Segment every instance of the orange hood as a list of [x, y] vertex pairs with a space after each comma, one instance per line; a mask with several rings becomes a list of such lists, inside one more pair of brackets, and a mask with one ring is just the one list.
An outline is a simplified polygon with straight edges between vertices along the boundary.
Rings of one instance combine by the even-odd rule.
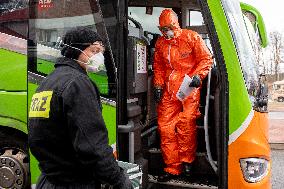
[[161, 14], [159, 18], [159, 23], [160, 27], [169, 26], [171, 26], [172, 27], [175, 34], [175, 37], [178, 37], [181, 32], [181, 29], [179, 24], [177, 15], [176, 14], [173, 10], [169, 9], [164, 9]]

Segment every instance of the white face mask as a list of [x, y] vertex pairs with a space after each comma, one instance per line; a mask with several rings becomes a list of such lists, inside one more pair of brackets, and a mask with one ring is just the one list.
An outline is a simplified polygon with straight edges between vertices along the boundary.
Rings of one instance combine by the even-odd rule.
[[106, 71], [106, 69], [104, 63], [104, 56], [101, 52], [97, 53], [90, 57], [83, 51], [80, 49], [63, 43], [61, 39], [60, 43], [71, 48], [73, 48], [82, 52], [85, 56], [89, 57], [89, 59], [87, 63], [82, 62], [78, 60], [75, 60], [84, 64], [87, 64], [86, 69], [87, 72], [91, 72], [95, 73], [101, 71]]
[[88, 65], [86, 66], [86, 70], [87, 72], [91, 72], [95, 73], [101, 71], [106, 71], [106, 69], [104, 63], [104, 55], [100, 52], [98, 53], [97, 53], [90, 57], [87, 63]]
[[166, 37], [169, 39], [174, 37], [174, 31], [172, 30], [168, 30], [166, 33]]

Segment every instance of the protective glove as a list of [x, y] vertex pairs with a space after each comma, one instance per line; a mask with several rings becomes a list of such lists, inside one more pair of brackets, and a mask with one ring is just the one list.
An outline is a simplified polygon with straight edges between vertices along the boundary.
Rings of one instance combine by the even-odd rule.
[[190, 84], [189, 83], [189, 87], [197, 87], [195, 88], [200, 87], [201, 83], [201, 80], [199, 76], [198, 75], [194, 75]]
[[155, 88], [154, 91], [154, 98], [157, 103], [160, 102], [160, 101], [162, 97], [162, 89], [160, 88]]
[[125, 181], [122, 183], [113, 187], [113, 189], [134, 189], [131, 182], [128, 177], [129, 176], [125, 176]]

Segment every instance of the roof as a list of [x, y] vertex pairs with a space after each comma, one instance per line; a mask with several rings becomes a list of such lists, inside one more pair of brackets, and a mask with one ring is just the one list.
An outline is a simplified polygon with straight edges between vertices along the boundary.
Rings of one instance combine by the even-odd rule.
[[12, 12], [8, 12], [1, 15], [0, 16], [0, 23], [8, 22], [13, 21], [17, 21], [28, 20], [28, 16], [29, 16], [28, 12], [28, 8], [23, 8], [25, 9], [19, 9]]

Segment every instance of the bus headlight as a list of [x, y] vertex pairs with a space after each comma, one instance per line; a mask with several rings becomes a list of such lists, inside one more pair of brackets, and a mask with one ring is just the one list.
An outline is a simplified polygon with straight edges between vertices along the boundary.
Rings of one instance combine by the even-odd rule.
[[265, 159], [259, 158], [248, 158], [244, 159], [240, 159], [240, 164], [244, 177], [247, 182], [255, 183], [261, 181], [268, 173], [268, 166], [269, 162]]

